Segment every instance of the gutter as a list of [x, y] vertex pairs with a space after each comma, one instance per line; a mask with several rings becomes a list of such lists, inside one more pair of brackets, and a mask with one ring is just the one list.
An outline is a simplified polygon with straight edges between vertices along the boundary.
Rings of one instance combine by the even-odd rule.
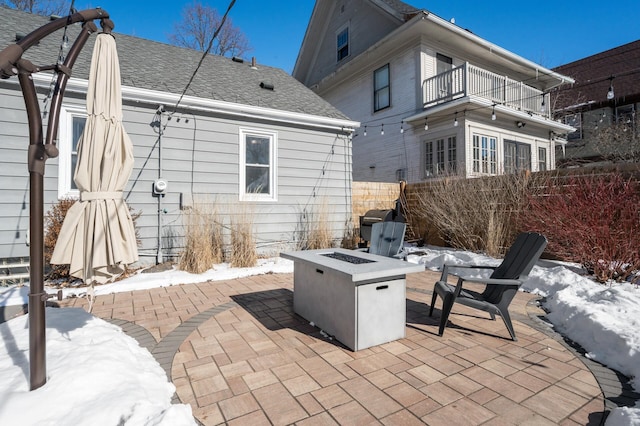
[[[209, 99], [191, 96], [182, 96], [179, 107], [196, 111], [222, 114], [237, 117], [273, 121], [278, 123], [308, 126], [326, 130], [340, 131], [351, 133], [360, 126], [360, 122], [344, 119], [325, 117], [316, 115], [293, 112]], [[180, 95], [176, 94], [127, 86], [122, 86], [122, 99], [127, 101], [150, 104], [156, 109], [158, 104], [163, 104], [169, 107], [176, 104], [180, 99]], [[74, 78], [68, 80], [67, 91], [86, 95], [88, 87], [88, 81]], [[51, 76], [35, 74], [34, 81], [48, 87]]]
[[468, 39], [485, 48], [490, 52], [501, 56], [515, 63], [525, 66], [550, 77], [557, 79], [558, 83], [548, 88], [549, 89], [566, 83], [571, 84], [575, 83], [574, 79], [546, 68], [494, 44], [430, 12], [423, 11], [423, 15], [416, 19], [425, 19], [437, 25], [444, 27], [462, 37]]

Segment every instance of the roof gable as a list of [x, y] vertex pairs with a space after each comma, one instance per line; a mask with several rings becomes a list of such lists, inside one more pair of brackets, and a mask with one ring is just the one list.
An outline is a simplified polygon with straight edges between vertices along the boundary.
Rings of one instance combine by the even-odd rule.
[[[307, 85], [315, 83], [319, 74], [329, 74], [331, 70], [355, 57], [366, 50], [370, 45], [383, 38], [422, 11], [399, 0], [348, 0], [344, 1], [326, 0], [316, 0], [314, 8], [299, 52], [293, 72], [293, 76]], [[335, 47], [335, 32], [346, 25], [350, 25], [350, 56], [338, 64], [335, 60], [330, 63], [324, 63], [325, 58], [331, 58]], [[323, 71], [317, 70], [319, 66]]]
[[[233, 103], [346, 120], [347, 117], [281, 69], [271, 67], [260, 64], [253, 68], [249, 62], [236, 62], [229, 58], [208, 54], [185, 95]], [[202, 52], [117, 33], [117, 17], [113, 17], [116, 27], [114, 34], [116, 38], [123, 86], [176, 94], [182, 93], [202, 56]], [[17, 33], [27, 34], [48, 22], [47, 18], [0, 6], [0, 49], [13, 44]], [[48, 65], [56, 62], [62, 36], [62, 30], [43, 38], [39, 44], [26, 51], [22, 56], [37, 65]], [[73, 68], [72, 78], [88, 79], [92, 48], [85, 45]], [[80, 29], [80, 25], [74, 24], [68, 28], [69, 40], [74, 41]], [[260, 83], [267, 83], [266, 87], [273, 86], [273, 90], [264, 89]]]

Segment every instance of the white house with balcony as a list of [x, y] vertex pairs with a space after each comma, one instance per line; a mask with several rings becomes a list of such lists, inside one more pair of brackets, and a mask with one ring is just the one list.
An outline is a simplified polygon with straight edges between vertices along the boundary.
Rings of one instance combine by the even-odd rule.
[[548, 93], [555, 86], [574, 83], [573, 79], [527, 60], [425, 10], [416, 8], [398, 0], [317, 0], [293, 72], [295, 77], [361, 125], [353, 138], [353, 180], [391, 182], [403, 179], [411, 183], [446, 175], [471, 177], [506, 173], [522, 170], [538, 171], [554, 168], [556, 145], [566, 143], [566, 134], [574, 128], [552, 119]]

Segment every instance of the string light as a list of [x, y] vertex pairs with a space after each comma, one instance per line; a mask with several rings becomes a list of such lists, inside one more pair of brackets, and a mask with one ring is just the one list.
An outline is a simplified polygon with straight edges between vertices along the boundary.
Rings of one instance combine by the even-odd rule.
[[424, 130], [427, 131], [428, 129], [428, 124], [427, 117], [425, 117], [425, 119]]
[[403, 123], [405, 122], [401, 121], [400, 132], [402, 135], [404, 132]]
[[384, 124], [381, 124], [381, 133], [379, 134], [384, 135]]
[[494, 103], [491, 117], [492, 122], [496, 120], [495, 105]]
[[365, 124], [364, 129], [363, 136], [365, 136], [366, 138], [367, 134], [367, 127]]
[[545, 113], [546, 109], [545, 104], [545, 95], [546, 94], [542, 93], [542, 99], [540, 111], [541, 113]]
[[454, 126], [456, 126], [457, 128], [458, 125], [457, 112], [455, 113], [454, 122]]
[[612, 100], [615, 96], [614, 89], [612, 83], [614, 77], [612, 75], [609, 79], [610, 81], [610, 85], [609, 90], [607, 93], [607, 98], [608, 100]]

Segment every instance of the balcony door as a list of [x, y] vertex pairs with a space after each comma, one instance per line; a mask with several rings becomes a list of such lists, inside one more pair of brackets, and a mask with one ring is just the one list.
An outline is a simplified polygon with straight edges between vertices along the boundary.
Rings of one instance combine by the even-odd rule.
[[436, 53], [436, 74], [438, 77], [437, 81], [438, 99], [451, 97], [452, 93], [452, 76], [453, 62], [452, 58], [439, 53]]

